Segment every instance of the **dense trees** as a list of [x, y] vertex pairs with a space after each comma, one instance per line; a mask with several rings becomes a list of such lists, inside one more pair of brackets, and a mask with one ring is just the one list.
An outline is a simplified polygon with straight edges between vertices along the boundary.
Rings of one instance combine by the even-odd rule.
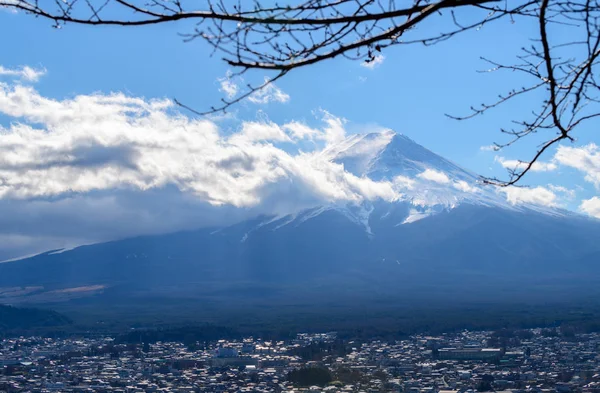
[[290, 349], [290, 355], [301, 356], [304, 361], [321, 361], [326, 356], [343, 357], [351, 352], [351, 345], [344, 340], [336, 340], [332, 342], [316, 342], [308, 346], [295, 348]]
[[214, 341], [220, 339], [238, 339], [243, 337], [242, 333], [227, 327], [206, 324], [198, 326], [186, 326], [167, 328], [133, 330], [116, 338], [116, 343], [139, 343], [152, 344], [159, 341], [170, 342], [182, 342], [189, 346], [193, 345], [198, 342]]
[[324, 367], [319, 367], [316, 366], [312, 367], [305, 367], [298, 369], [292, 371], [288, 373], [288, 380], [296, 385], [305, 387], [314, 385], [323, 386], [327, 384], [332, 381], [332, 375], [328, 368]]
[[31, 308], [19, 308], [10, 306], [0, 305], [0, 332], [15, 329], [27, 329], [62, 326], [70, 325], [73, 322], [65, 316], [53, 311]]

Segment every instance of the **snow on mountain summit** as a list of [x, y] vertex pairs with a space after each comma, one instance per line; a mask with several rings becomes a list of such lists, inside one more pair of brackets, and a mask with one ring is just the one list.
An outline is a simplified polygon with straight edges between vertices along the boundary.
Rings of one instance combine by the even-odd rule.
[[404, 135], [387, 130], [383, 132], [353, 135], [338, 144], [327, 149], [324, 153], [329, 160], [343, 165], [345, 170], [357, 176], [370, 178], [375, 181], [390, 181], [401, 195], [401, 200], [410, 202], [414, 205], [423, 207], [442, 206], [451, 208], [464, 201], [476, 204], [507, 206], [504, 197], [497, 194], [493, 187], [482, 187], [477, 175], [432, 152]]
[[366, 199], [359, 203], [335, 203], [323, 206], [316, 206], [301, 212], [269, 219], [261, 224], [269, 226], [274, 230], [291, 225], [299, 225], [320, 216], [325, 213], [335, 211], [361, 227], [370, 235], [375, 235], [374, 227], [408, 225], [440, 213], [449, 211], [463, 204], [517, 211], [534, 210], [543, 214], [561, 215], [559, 210], [554, 208], [527, 204], [514, 205], [508, 202], [504, 194], [498, 191], [498, 187], [481, 184], [479, 176], [436, 154], [415, 142], [408, 137], [390, 130], [387, 131], [353, 135], [322, 151], [323, 158], [343, 166], [345, 171], [359, 177], [366, 177], [376, 182], [389, 182], [399, 197], [394, 201], [372, 200]]
[[428, 169], [449, 175], [456, 180], [462, 180], [475, 183], [477, 179], [476, 175], [465, 170], [418, 144], [408, 137], [390, 130], [382, 132], [351, 136], [337, 145], [324, 151], [333, 161], [344, 165], [346, 170], [358, 176], [367, 176], [373, 180], [391, 180], [398, 175], [410, 178], [416, 177]]

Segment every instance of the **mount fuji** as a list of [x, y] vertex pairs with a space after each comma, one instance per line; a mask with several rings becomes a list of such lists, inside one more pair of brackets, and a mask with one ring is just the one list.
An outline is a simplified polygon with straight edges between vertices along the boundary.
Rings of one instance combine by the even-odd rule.
[[322, 206], [281, 217], [273, 217], [260, 225], [276, 223], [276, 228], [310, 219], [326, 211], [334, 210], [346, 216], [350, 221], [363, 226], [368, 234], [372, 235], [371, 226], [384, 223], [398, 225], [409, 224], [442, 212], [447, 212], [462, 205], [496, 208], [519, 212], [536, 211], [547, 215], [562, 216], [578, 216], [565, 210], [530, 204], [513, 205], [507, 202], [505, 195], [496, 187], [483, 185], [479, 176], [437, 155], [405, 136], [391, 131], [352, 136], [340, 143], [325, 150], [322, 154], [325, 159], [343, 165], [345, 170], [359, 177], [365, 177], [378, 182], [389, 182], [400, 196], [390, 203], [384, 204], [366, 201], [359, 204], [334, 204]]
[[512, 205], [495, 187], [482, 185], [477, 175], [437, 155], [402, 135], [388, 131], [352, 136], [320, 153], [324, 159], [341, 165], [353, 175], [389, 184], [399, 196], [391, 201], [375, 199], [352, 203], [329, 203], [275, 216], [260, 216], [231, 226], [128, 239], [51, 252], [0, 265], [0, 303], [30, 303], [92, 300], [106, 302], [136, 298], [181, 298], [245, 300], [261, 297], [283, 302], [316, 301], [350, 301], [360, 299], [420, 297], [424, 298], [505, 299], [547, 299], [589, 294], [600, 286], [600, 222], [565, 210], [531, 204]]

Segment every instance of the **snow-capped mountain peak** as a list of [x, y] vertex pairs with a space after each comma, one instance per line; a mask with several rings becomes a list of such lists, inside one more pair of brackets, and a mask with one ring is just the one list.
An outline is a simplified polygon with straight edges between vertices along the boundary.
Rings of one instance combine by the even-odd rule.
[[370, 178], [375, 181], [387, 181], [392, 183], [403, 197], [401, 199], [421, 207], [440, 205], [451, 208], [466, 200], [476, 204], [507, 206], [505, 198], [497, 193], [493, 187], [483, 187], [477, 175], [432, 152], [404, 135], [389, 130], [382, 132], [350, 136], [340, 143], [326, 150], [324, 154], [332, 161], [343, 165], [345, 170], [357, 176]]
[[428, 169], [443, 173], [456, 179], [472, 182], [477, 182], [477, 176], [427, 149], [406, 136], [390, 130], [381, 132], [358, 135], [353, 135], [336, 145], [328, 149], [324, 153], [333, 161], [344, 165], [346, 170], [358, 176], [367, 176], [373, 180], [391, 180], [398, 176], [414, 178]]
[[364, 200], [359, 203], [335, 204], [314, 207], [305, 211], [268, 220], [275, 230], [291, 225], [299, 225], [324, 213], [334, 211], [339, 213], [355, 224], [361, 226], [369, 236], [376, 236], [376, 228], [381, 222], [393, 226], [408, 225], [435, 215], [452, 210], [463, 204], [496, 208], [513, 211], [530, 210], [552, 215], [563, 214], [558, 209], [526, 204], [514, 205], [507, 202], [506, 197], [497, 187], [482, 184], [478, 175], [465, 169], [425, 148], [406, 136], [387, 129], [387, 131], [352, 135], [339, 143], [328, 148], [322, 153], [327, 160], [343, 165], [344, 170], [359, 177], [367, 177], [373, 181], [390, 183], [399, 196], [394, 202]]

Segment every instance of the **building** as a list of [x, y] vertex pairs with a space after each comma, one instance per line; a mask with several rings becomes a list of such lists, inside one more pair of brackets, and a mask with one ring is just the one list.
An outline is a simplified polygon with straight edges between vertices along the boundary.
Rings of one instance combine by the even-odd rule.
[[496, 348], [442, 348], [437, 351], [437, 357], [441, 360], [498, 360], [502, 357], [503, 353], [502, 349]]

